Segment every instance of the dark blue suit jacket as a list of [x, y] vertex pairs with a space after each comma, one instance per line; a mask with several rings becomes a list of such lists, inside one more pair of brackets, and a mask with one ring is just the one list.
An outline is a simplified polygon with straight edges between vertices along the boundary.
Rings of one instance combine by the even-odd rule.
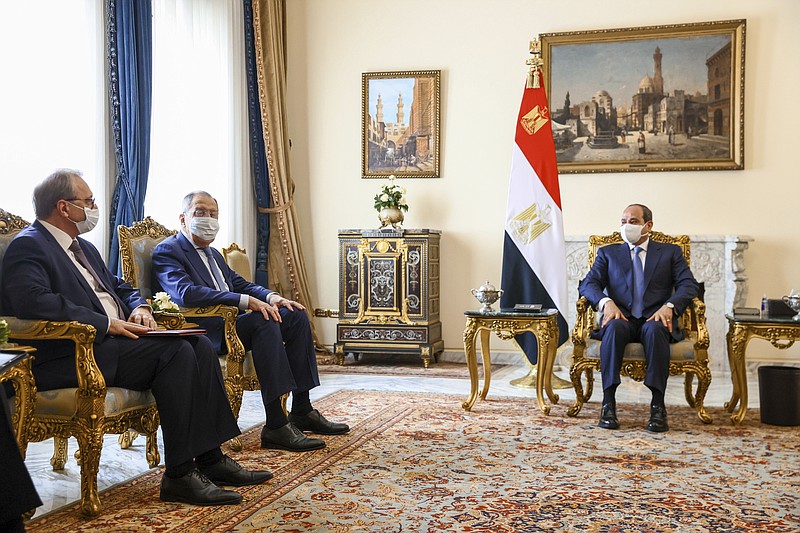
[[[105, 338], [109, 322], [108, 317], [94, 291], [53, 235], [37, 220], [30, 226], [24, 228], [10, 244], [3, 258], [2, 293], [2, 312], [20, 318], [59, 321], [76, 321], [94, 326], [97, 330], [96, 342], [100, 342]], [[108, 287], [112, 288], [121, 301], [127, 318], [135, 307], [148, 304], [141, 297], [138, 291], [109, 271], [95, 247], [89, 242], [79, 237], [78, 240], [89, 262]], [[64, 370], [74, 372], [74, 344], [69, 341], [51, 341], [40, 343], [30, 342], [37, 347], [34, 362], [34, 368], [59, 359]], [[114, 376], [116, 372], [116, 359], [112, 356], [97, 357], [98, 366], [106, 377]], [[48, 389], [47, 381], [40, 382], [37, 375], [37, 386], [44, 391]]]
[[[192, 244], [181, 231], [157, 244], [153, 252], [152, 261], [153, 285], [155, 289], [166, 291], [179, 306], [196, 307], [221, 304], [238, 307], [241, 294], [246, 294], [267, 302], [269, 294], [275, 292], [244, 279], [228, 266], [220, 252], [211, 247], [212, 254], [230, 291], [220, 291], [215, 288], [211, 274]], [[208, 321], [201, 321], [203, 326], [208, 330], [208, 335], [216, 344], [221, 349], [222, 331], [221, 321], [215, 321], [212, 326]]]
[[[679, 246], [672, 244], [661, 243], [651, 240], [648, 244], [644, 273], [644, 316], [649, 319], [664, 303], [671, 302], [675, 305], [674, 314], [680, 316], [698, 293], [698, 287]], [[586, 297], [595, 308], [604, 297], [610, 297], [627, 319], [631, 317], [633, 276], [631, 254], [629, 244], [622, 243], [599, 247], [596, 259], [590, 271], [580, 284], [579, 294]], [[684, 337], [684, 332], [674, 328], [673, 339], [680, 340]]]

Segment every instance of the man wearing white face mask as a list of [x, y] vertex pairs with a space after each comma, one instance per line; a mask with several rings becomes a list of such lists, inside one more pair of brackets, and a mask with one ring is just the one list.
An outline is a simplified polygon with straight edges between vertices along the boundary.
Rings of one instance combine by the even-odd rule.
[[[220, 444], [240, 434], [228, 402], [216, 352], [206, 336], [162, 338], [142, 336], [156, 327], [150, 307], [136, 290], [108, 270], [96, 248], [78, 236], [95, 227], [99, 216], [90, 188], [77, 171], [64, 169], [54, 172], [35, 188], [33, 196], [37, 219], [14, 238], [3, 257], [2, 272], [2, 312], [22, 318], [80, 322], [94, 326], [97, 332], [93, 348], [96, 360], [107, 386], [151, 391], [157, 403], [163, 436], [166, 469], [161, 482], [161, 500], [199, 505], [224, 505], [241, 503], [242, 497], [237, 492], [223, 489], [218, 485], [241, 486], [259, 484], [273, 477], [268, 471], [247, 471], [221, 452]], [[78, 387], [74, 344], [64, 341], [50, 342], [28, 341], [37, 349], [33, 370], [38, 391]]]
[[[320, 384], [310, 325], [304, 306], [262, 286], [249, 282], [227, 266], [220, 252], [210, 246], [219, 230], [217, 201], [205, 191], [195, 191], [185, 196], [180, 216], [181, 232], [162, 241], [154, 250], [152, 268], [154, 284], [161, 287], [179, 305], [192, 307], [222, 304], [238, 307], [241, 312], [237, 319], [237, 332], [245, 348], [252, 351], [254, 367], [259, 380], [261, 393], [266, 412], [266, 422], [261, 435], [262, 447], [301, 452], [323, 448], [324, 440], [304, 436], [303, 431], [326, 435], [334, 435], [349, 432], [347, 424], [330, 422], [311, 405], [309, 391]], [[222, 318], [197, 319], [221, 352], [224, 348]], [[288, 418], [283, 412], [280, 400], [282, 395], [292, 391], [292, 410]]]
[[654, 432], [668, 431], [668, 427], [664, 396], [669, 374], [670, 343], [682, 340], [686, 334], [673, 324], [698, 293], [698, 286], [678, 246], [651, 241], [648, 236], [653, 226], [651, 210], [642, 204], [632, 204], [623, 211], [620, 230], [624, 243], [599, 248], [596, 259], [590, 271], [579, 286], [579, 294], [586, 297], [595, 308], [603, 313], [602, 328], [595, 338], [601, 339], [601, 370], [604, 393], [599, 426], [606, 429], [619, 428], [616, 412], [615, 391], [620, 382], [620, 372], [625, 346], [631, 342], [641, 342], [644, 348], [647, 367], [644, 383], [652, 391], [651, 414], [647, 429]]

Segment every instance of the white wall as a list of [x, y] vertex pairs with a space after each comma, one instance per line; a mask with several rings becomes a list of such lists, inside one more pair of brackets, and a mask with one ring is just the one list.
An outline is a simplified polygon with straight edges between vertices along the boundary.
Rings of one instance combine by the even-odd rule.
[[[750, 284], [749, 305], [758, 306], [762, 292], [777, 298], [800, 286], [800, 238], [797, 234], [800, 199], [800, 182], [795, 157], [800, 151], [790, 118], [800, 80], [797, 58], [800, 54], [800, 2], [776, 0], [674, 1], [663, 3], [620, 1], [602, 4], [585, 0], [566, 2], [523, 0], [407, 0], [400, 2], [369, 0], [288, 0], [289, 117], [293, 147], [291, 163], [297, 187], [296, 197], [315, 305], [326, 308], [338, 308], [337, 229], [379, 226], [371, 201], [382, 181], [360, 179], [361, 73], [372, 71], [442, 69], [441, 178], [404, 180], [410, 205], [404, 226], [442, 229], [442, 320], [446, 350], [462, 350], [463, 311], [477, 306], [469, 290], [488, 280], [500, 284], [504, 216], [514, 129], [524, 82], [529, 41], [542, 33], [746, 18], [745, 171], [589, 174], [563, 175], [560, 180], [566, 234], [608, 233], [617, 227], [622, 207], [635, 201], [652, 207], [656, 228], [670, 233], [709, 234], [748, 234], [755, 239], [745, 256]], [[335, 319], [317, 319], [323, 342], [330, 345], [335, 341]]]

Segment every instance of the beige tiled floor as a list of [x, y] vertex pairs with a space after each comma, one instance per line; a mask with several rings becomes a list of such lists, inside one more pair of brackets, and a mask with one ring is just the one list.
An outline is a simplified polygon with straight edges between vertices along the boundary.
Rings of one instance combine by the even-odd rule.
[[[77, 500], [80, 495], [80, 471], [72, 455], [78, 446], [71, 438], [68, 462], [64, 471], [52, 471], [49, 461], [53, 450], [52, 440], [29, 445], [26, 463], [44, 505], [37, 509], [36, 517]], [[469, 392], [469, 379], [432, 378], [423, 376], [407, 377], [355, 374], [322, 374], [322, 385], [312, 391], [312, 401], [340, 389], [355, 389], [460, 394], [466, 398]], [[144, 438], [140, 437], [132, 448], [120, 450], [115, 435], [106, 436], [97, 483], [101, 490], [125, 481], [146, 471], [147, 465], [144, 455]], [[506, 396], [530, 397], [534, 406], [535, 390], [510, 386], [509, 380], [523, 376], [528, 370], [523, 366], [508, 366], [493, 374], [489, 397]], [[244, 429], [264, 423], [263, 407], [259, 392], [246, 392], [239, 418], [240, 427]], [[706, 399], [706, 406], [720, 406], [730, 399], [731, 385], [730, 376], [715, 374]], [[617, 394], [617, 402], [648, 403], [651, 396], [645, 386], [624, 378]], [[667, 393], [667, 404], [684, 404], [682, 377], [671, 378]], [[751, 375], [749, 381], [749, 406], [758, 406], [758, 386], [756, 377]], [[558, 390], [561, 406], [569, 403], [575, 398], [573, 389]], [[596, 404], [584, 406], [581, 416], [595, 416]], [[730, 424], [730, 420], [715, 420], [714, 424]], [[557, 410], [552, 416], [563, 416], [564, 410]], [[566, 373], [559, 370], [558, 375], [566, 379]], [[535, 409], [535, 416], [544, 416]], [[600, 381], [597, 374], [596, 385]]]

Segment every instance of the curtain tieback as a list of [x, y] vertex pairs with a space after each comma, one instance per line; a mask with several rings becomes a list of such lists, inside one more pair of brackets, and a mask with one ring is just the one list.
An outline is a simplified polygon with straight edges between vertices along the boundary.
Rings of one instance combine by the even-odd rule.
[[257, 209], [258, 213], [263, 214], [269, 214], [282, 212], [288, 210], [293, 204], [293, 199], [290, 199], [289, 202], [283, 204], [275, 207], [270, 208], [258, 207]]

